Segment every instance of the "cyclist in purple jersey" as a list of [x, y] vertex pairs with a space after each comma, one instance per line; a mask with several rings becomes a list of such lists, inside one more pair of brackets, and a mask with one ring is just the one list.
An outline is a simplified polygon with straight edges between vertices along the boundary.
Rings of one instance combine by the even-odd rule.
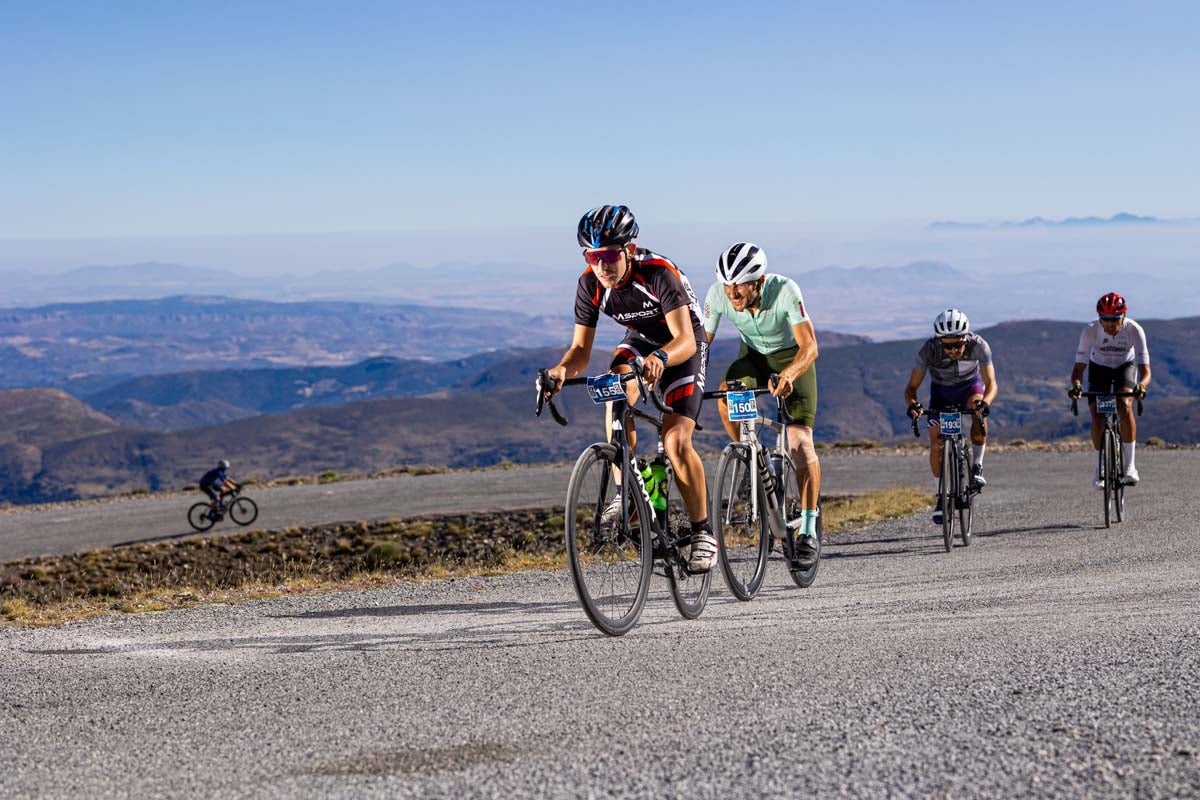
[[[701, 404], [707, 358], [707, 339], [703, 331], [700, 308], [686, 277], [670, 260], [635, 245], [639, 227], [628, 207], [607, 205], [590, 210], [580, 221], [576, 235], [588, 267], [578, 279], [575, 303], [575, 323], [572, 343], [556, 366], [547, 372], [557, 384], [582, 372], [589, 362], [600, 312], [611, 317], [628, 328], [609, 365], [613, 372], [630, 372], [637, 357], [643, 359], [643, 375], [649, 385], [661, 384], [664, 402], [673, 412], [663, 416], [662, 439], [692, 523], [692, 541], [688, 568], [696, 572], [710, 570], [717, 557], [717, 544], [707, 518], [706, 482], [703, 465], [691, 442]], [[605, 512], [605, 516], [622, 513], [619, 493]], [[627, 383], [630, 403], [637, 401], [637, 385]], [[606, 431], [611, 431], [611, 403], [606, 413]]]
[[[1087, 326], [1081, 334], [1068, 391], [1070, 397], [1077, 400], [1083, 390], [1081, 379], [1087, 370], [1089, 392], [1112, 392], [1131, 391], [1143, 398], [1151, 379], [1150, 359], [1144, 331], [1138, 323], [1126, 317], [1127, 307], [1125, 299], [1117, 293], [1107, 293], [1098, 300], [1096, 308], [1098, 319]], [[1117, 413], [1120, 421], [1124, 470], [1122, 483], [1135, 486], [1140, 480], [1135, 464], [1136, 432], [1136, 419], [1132, 409], [1131, 396], [1118, 397]], [[1091, 437], [1096, 452], [1101, 450], [1104, 425], [1097, 411], [1095, 398], [1088, 398], [1091, 417]], [[1103, 489], [1098, 458], [1092, 484], [1095, 489]]]
[[[916, 418], [924, 411], [916, 396], [928, 370], [931, 378], [929, 410], [934, 413], [951, 405], [973, 414], [971, 432], [972, 452], [971, 483], [974, 488], [982, 488], [986, 483], [983, 474], [983, 459], [986, 447], [986, 429], [982, 421], [989, 413], [998, 391], [990, 347], [983, 338], [970, 332], [968, 316], [956, 309], [948, 309], [936, 317], [933, 336], [925, 342], [918, 353], [904, 394], [909, 416]], [[938, 419], [935, 413], [929, 416], [930, 463], [937, 495], [941, 470], [942, 444]], [[941, 524], [943, 511], [939, 500], [932, 517], [935, 524]]]

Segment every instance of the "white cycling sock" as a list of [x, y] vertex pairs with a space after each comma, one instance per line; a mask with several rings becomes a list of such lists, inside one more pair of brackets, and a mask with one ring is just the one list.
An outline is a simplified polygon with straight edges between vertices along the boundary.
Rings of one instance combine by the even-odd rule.
[[986, 448], [986, 443], [981, 445], [972, 445], [972, 451], [974, 463], [978, 465], [982, 465], [985, 450]]
[[806, 536], [815, 536], [817, 532], [817, 520], [818, 512], [814, 510], [806, 510], [801, 511], [803, 522], [801, 529], [801, 535]]
[[933, 495], [937, 498], [940, 492], [940, 479], [934, 476], [933, 481]]
[[1136, 442], [1122, 442], [1122, 452], [1126, 471], [1134, 466], [1135, 460], [1135, 452]]

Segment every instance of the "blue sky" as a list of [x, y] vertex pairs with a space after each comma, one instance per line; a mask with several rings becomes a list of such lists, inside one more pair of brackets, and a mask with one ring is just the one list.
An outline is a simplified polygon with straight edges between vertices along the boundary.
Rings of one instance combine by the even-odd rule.
[[1200, 182], [1200, 3], [1008, 3], [986, 10], [969, 3], [489, 3], [293, 3], [7, 3], [0, 7], [0, 239], [486, 229], [509, 226], [572, 227], [584, 209], [603, 202], [627, 202], [646, 226], [871, 220], [998, 219], [1130, 212], [1168, 217], [1198, 217], [1196, 185]]

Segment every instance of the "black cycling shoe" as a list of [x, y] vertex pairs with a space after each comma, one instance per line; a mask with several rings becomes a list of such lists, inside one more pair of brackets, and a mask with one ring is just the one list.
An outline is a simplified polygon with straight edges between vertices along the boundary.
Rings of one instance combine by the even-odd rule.
[[942, 506], [940, 496], [936, 502], [934, 511], [932, 515], [932, 523], [939, 525], [943, 524], [944, 519]]
[[970, 484], [972, 489], [981, 489], [986, 486], [987, 482], [983, 475], [983, 469], [982, 464], [977, 463], [972, 468]]
[[817, 541], [816, 536], [797, 536], [794, 543], [795, 562], [801, 569], [808, 569], [816, 562], [818, 554]]

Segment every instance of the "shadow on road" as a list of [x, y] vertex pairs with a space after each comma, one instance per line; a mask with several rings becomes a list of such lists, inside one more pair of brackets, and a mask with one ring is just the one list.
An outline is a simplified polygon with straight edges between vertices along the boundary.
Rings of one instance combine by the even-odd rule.
[[1064, 530], [1082, 530], [1095, 529], [1091, 526], [1085, 526], [1077, 524], [1063, 524], [1044, 525], [1018, 528], [1010, 528], [982, 531], [975, 531], [971, 534], [975, 537], [991, 537], [1024, 533], [1046, 533]]
[[194, 530], [188, 530], [177, 533], [134, 539], [115, 543], [110, 547], [115, 548], [127, 547], [139, 544], [161, 542], [205, 535], [212, 535], [207, 533], [203, 534]]

